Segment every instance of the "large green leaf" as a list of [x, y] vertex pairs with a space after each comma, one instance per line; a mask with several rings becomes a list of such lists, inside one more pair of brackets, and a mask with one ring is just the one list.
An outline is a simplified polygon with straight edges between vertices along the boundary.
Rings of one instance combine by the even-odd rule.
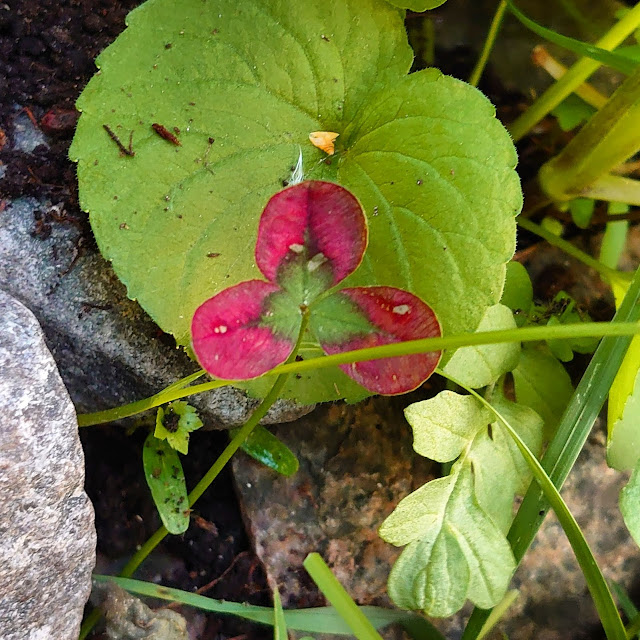
[[[335, 0], [294, 3], [283, 0], [218, 1], [214, 4], [193, 0], [151, 0], [130, 14], [127, 29], [97, 60], [100, 69], [77, 102], [82, 113], [70, 154], [78, 163], [81, 204], [89, 213], [98, 245], [134, 298], [183, 346], [189, 343], [191, 318], [198, 305], [225, 287], [258, 276], [253, 254], [258, 218], [269, 197], [288, 179], [301, 151], [306, 175], [341, 182], [361, 200], [370, 221], [370, 246], [364, 263], [348, 284], [381, 284], [407, 288], [434, 307], [446, 333], [475, 329], [486, 308], [499, 300], [504, 280], [504, 266], [514, 251], [515, 218], [522, 201], [514, 167], [517, 158], [509, 136], [494, 116], [494, 108], [482, 94], [466, 84], [429, 69], [406, 77], [412, 58], [403, 25], [403, 13], [382, 0]], [[316, 387], [313, 377], [292, 382], [286, 393], [306, 402], [336, 398], [333, 384]], [[309, 143], [309, 132], [325, 130], [339, 132], [331, 167], [322, 162], [324, 154]], [[123, 154], [102, 125], [107, 125], [126, 148], [131, 134], [133, 156]], [[179, 146], [164, 138], [151, 127], [155, 122], [178, 136]], [[349, 399], [363, 395], [356, 388]]]

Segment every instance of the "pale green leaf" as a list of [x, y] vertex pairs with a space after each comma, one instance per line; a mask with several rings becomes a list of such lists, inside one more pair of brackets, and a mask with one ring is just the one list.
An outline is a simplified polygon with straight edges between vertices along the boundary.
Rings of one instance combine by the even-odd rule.
[[190, 513], [185, 480], [181, 463], [178, 454], [166, 441], [156, 438], [153, 434], [149, 434], [143, 446], [143, 465], [146, 479], [153, 499], [163, 524], [170, 534], [178, 535], [185, 532], [189, 525]]
[[[445, 373], [449, 374], [469, 387], [478, 388], [494, 383], [501, 375], [514, 369], [518, 363], [521, 348], [519, 343], [510, 342], [500, 344], [475, 347], [468, 347], [457, 350], [444, 368]], [[476, 331], [480, 332], [515, 328], [516, 326], [511, 309], [499, 303], [487, 309]]]
[[545, 421], [545, 436], [549, 437], [555, 429], [573, 392], [573, 388], [568, 374], [562, 365], [544, 346], [526, 346], [521, 351], [520, 360], [517, 367], [512, 372], [515, 386], [516, 398], [519, 404], [523, 404], [532, 408]]
[[522, 326], [526, 323], [533, 301], [533, 289], [530, 277], [526, 269], [520, 262], [515, 261], [511, 261], [507, 264], [505, 286], [500, 303], [513, 311], [516, 324], [518, 327]]
[[[620, 471], [633, 469], [640, 458], [640, 372], [636, 361], [635, 366], [635, 377], [632, 389], [625, 399], [621, 416], [610, 425], [609, 429], [610, 433], [607, 446], [607, 463], [613, 468]], [[622, 372], [629, 355], [638, 357], [640, 341], [635, 344], [632, 340], [632, 344], [622, 365], [618, 375]]]
[[[497, 421], [479, 431], [468, 453], [468, 460], [473, 463], [474, 473], [474, 488], [476, 499], [483, 509], [494, 521], [505, 535], [509, 528], [513, 519], [513, 502], [515, 493], [523, 496], [532, 478], [529, 468], [510, 435], [505, 430], [501, 423]], [[498, 395], [491, 404], [518, 429], [519, 434], [537, 456], [541, 452], [543, 435], [543, 421], [532, 409], [509, 401]]]
[[478, 504], [473, 495], [473, 473], [468, 463], [459, 473], [429, 483], [403, 500], [382, 525], [380, 535], [394, 545], [409, 544], [396, 563], [390, 575], [389, 592], [395, 603], [402, 608], [421, 609], [432, 616], [443, 617], [459, 611], [467, 598], [484, 609], [496, 605], [504, 595], [515, 566], [510, 547], [500, 530]]
[[492, 420], [492, 414], [473, 397], [469, 395], [464, 396], [450, 391], [443, 391], [433, 398], [409, 405], [404, 412], [406, 418], [413, 430], [415, 451], [421, 455], [440, 462], [448, 462], [458, 457], [481, 428], [485, 427]]
[[[522, 205], [513, 144], [485, 96], [468, 85], [428, 69], [405, 77], [412, 60], [400, 11], [382, 0], [334, 0], [293, 3], [280, 0], [219, 1], [183, 0], [178, 11], [170, 0], [151, 0], [129, 14], [127, 30], [97, 60], [102, 71], [92, 79], [77, 103], [82, 113], [70, 154], [77, 162], [82, 207], [88, 211], [99, 247], [129, 291], [163, 329], [174, 334], [179, 344], [189, 345], [191, 316], [199, 304], [223, 288], [259, 276], [253, 254], [259, 216], [269, 197], [287, 180], [302, 149], [305, 176], [337, 181], [351, 189], [363, 204], [370, 221], [370, 245], [364, 263], [350, 284], [384, 284], [406, 288], [426, 300], [435, 310], [447, 334], [476, 328], [486, 308], [500, 300], [506, 263], [515, 249], [515, 216]], [[336, 369], [323, 374], [328, 383], [318, 384], [314, 375], [293, 379], [284, 394], [304, 402], [335, 399], [337, 393], [353, 401], [363, 396], [361, 387], [348, 387]], [[309, 133], [322, 130], [340, 133], [331, 167], [320, 161], [326, 156], [308, 142]], [[180, 147], [161, 137], [150, 127], [154, 122], [179, 132]], [[131, 132], [134, 157], [123, 155], [102, 126], [107, 124], [126, 148]], [[248, 386], [254, 394], [263, 393], [259, 383]]]
[[621, 490], [619, 504], [627, 528], [638, 545], [640, 545], [640, 462], [636, 464], [629, 481], [625, 487]]

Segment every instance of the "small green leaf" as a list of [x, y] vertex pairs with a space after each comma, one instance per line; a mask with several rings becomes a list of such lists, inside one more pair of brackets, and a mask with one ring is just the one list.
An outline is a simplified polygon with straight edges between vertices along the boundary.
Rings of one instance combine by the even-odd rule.
[[460, 609], [467, 598], [482, 608], [491, 608], [503, 598], [515, 567], [513, 556], [506, 538], [477, 502], [473, 493], [473, 471], [467, 463], [459, 473], [430, 482], [402, 500], [396, 509], [381, 526], [380, 535], [387, 541], [397, 546], [408, 544], [393, 568], [389, 580], [389, 594], [397, 606], [412, 609], [422, 609], [431, 616], [442, 617], [451, 615]]
[[[269, 468], [285, 476], [290, 476], [297, 472], [299, 465], [299, 461], [293, 452], [279, 439], [264, 427], [258, 426], [251, 433], [241, 446], [242, 450], [257, 461]], [[229, 431], [232, 438], [239, 430], [239, 429], [233, 429]]]
[[[493, 383], [503, 374], [512, 370], [517, 366], [521, 348], [519, 343], [505, 343], [501, 344], [462, 348], [456, 351], [444, 368], [445, 373], [449, 374], [472, 388], [480, 388]], [[498, 304], [488, 308], [476, 331], [478, 332], [516, 328], [511, 310], [502, 304]]]
[[557, 117], [560, 128], [564, 131], [570, 131], [582, 123], [588, 120], [597, 110], [575, 94], [570, 94], [566, 99], [550, 112]]
[[573, 389], [569, 375], [561, 364], [545, 347], [527, 345], [522, 350], [519, 363], [512, 373], [515, 386], [516, 398], [518, 403], [530, 407], [541, 416], [545, 424], [545, 436], [550, 436], [554, 431], [573, 393]]
[[203, 426], [202, 420], [201, 422], [194, 407], [183, 401], [175, 401], [166, 407], [166, 411], [161, 407], [158, 408], [156, 419], [156, 425], [154, 434], [157, 439], [164, 440], [174, 449], [185, 455], [188, 453], [189, 434]]
[[440, 462], [448, 462], [458, 457], [476, 434], [478, 430], [491, 422], [492, 414], [471, 396], [465, 396], [449, 391], [443, 391], [433, 398], [409, 405], [404, 412], [406, 418], [413, 430], [414, 441], [413, 446], [415, 451], [421, 455]]
[[515, 322], [518, 327], [522, 326], [526, 323], [533, 301], [533, 289], [530, 277], [526, 269], [521, 263], [512, 260], [507, 264], [505, 286], [500, 303], [513, 311]]
[[640, 545], [640, 461], [635, 467], [628, 483], [621, 491], [619, 505], [627, 528], [638, 545]]
[[576, 198], [569, 203], [569, 209], [574, 222], [579, 228], [584, 229], [589, 227], [595, 207], [595, 200], [588, 198]]
[[166, 441], [156, 438], [153, 434], [149, 434], [144, 444], [143, 451], [143, 465], [146, 479], [153, 499], [162, 521], [169, 533], [177, 535], [185, 532], [189, 525], [190, 512], [184, 475], [181, 463], [178, 454]]

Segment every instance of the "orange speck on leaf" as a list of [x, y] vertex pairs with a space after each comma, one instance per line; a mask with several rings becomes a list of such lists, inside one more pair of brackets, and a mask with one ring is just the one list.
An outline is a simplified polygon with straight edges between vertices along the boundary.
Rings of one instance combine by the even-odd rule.
[[309, 133], [309, 138], [312, 144], [318, 148], [324, 151], [329, 155], [334, 155], [334, 143], [339, 134], [334, 132], [320, 131]]

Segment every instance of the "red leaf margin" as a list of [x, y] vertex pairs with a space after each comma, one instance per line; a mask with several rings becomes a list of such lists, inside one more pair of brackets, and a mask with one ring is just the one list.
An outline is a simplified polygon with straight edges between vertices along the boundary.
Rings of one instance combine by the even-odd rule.
[[332, 270], [331, 286], [335, 285], [355, 271], [362, 261], [368, 240], [368, 230], [366, 218], [359, 202], [348, 190], [334, 183], [319, 181], [306, 181], [277, 192], [268, 202], [261, 216], [255, 252], [256, 263], [267, 280], [276, 283], [281, 265], [306, 249], [309, 260], [322, 253]]
[[258, 377], [285, 361], [294, 348], [297, 334], [289, 338], [276, 335], [272, 329], [260, 324], [265, 308], [265, 302], [270, 295], [281, 290], [278, 285], [260, 280], [250, 280], [226, 289], [204, 302], [196, 311], [193, 318], [191, 328], [193, 350], [201, 366], [214, 377], [226, 380], [245, 380]]
[[[347, 296], [362, 312], [374, 328], [369, 334], [353, 338], [342, 343], [321, 344], [324, 351], [330, 355], [358, 349], [379, 346], [410, 340], [442, 336], [439, 322], [433, 310], [417, 296], [398, 288], [383, 286], [347, 288], [333, 294]], [[383, 395], [398, 395], [414, 390], [430, 377], [440, 361], [441, 352], [423, 353], [354, 363], [339, 366], [345, 373], [368, 390]]]

